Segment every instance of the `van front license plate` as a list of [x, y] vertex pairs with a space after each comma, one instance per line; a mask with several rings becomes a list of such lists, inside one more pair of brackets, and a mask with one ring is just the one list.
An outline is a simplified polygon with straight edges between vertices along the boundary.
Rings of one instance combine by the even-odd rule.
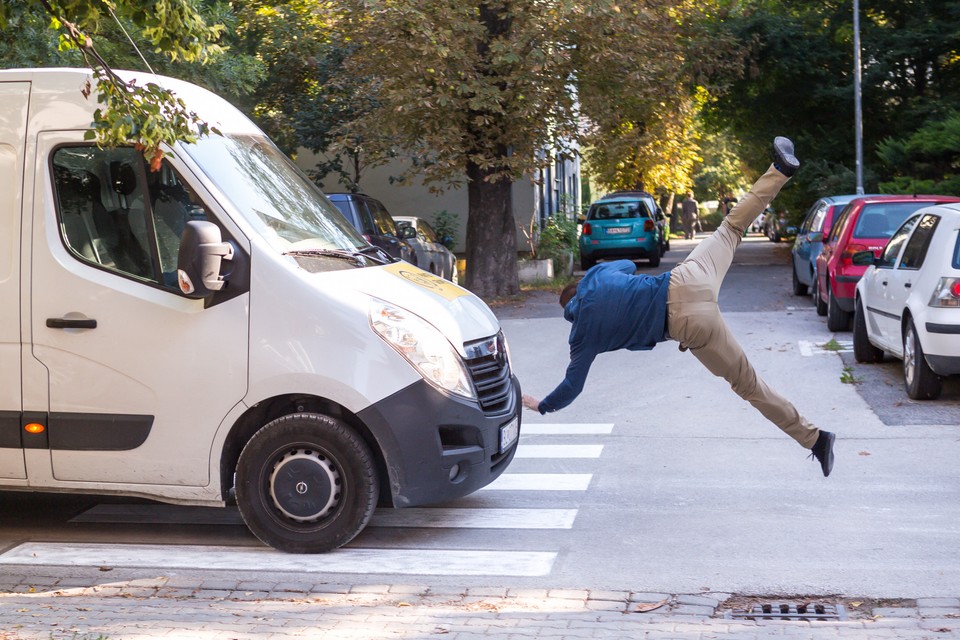
[[515, 418], [507, 424], [500, 427], [500, 445], [499, 450], [501, 454], [506, 451], [517, 441], [519, 434], [519, 418]]

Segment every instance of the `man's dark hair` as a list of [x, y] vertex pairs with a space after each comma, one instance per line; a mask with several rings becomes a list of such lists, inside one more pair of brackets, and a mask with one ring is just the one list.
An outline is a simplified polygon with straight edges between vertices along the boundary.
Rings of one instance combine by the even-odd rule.
[[565, 308], [568, 302], [576, 295], [579, 281], [579, 279], [565, 286], [561, 292], [559, 300], [561, 307]]

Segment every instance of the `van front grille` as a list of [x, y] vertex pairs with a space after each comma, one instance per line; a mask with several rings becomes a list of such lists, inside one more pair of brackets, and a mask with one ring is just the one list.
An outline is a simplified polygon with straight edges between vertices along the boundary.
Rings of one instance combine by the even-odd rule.
[[495, 337], [464, 345], [468, 356], [466, 363], [477, 392], [480, 405], [485, 415], [499, 415], [507, 412], [511, 405], [511, 395], [513, 391], [511, 383], [512, 378], [502, 332]]

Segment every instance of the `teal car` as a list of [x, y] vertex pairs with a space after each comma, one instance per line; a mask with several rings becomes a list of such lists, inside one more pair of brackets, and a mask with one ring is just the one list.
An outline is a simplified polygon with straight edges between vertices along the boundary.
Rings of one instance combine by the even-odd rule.
[[609, 196], [592, 204], [583, 222], [579, 242], [582, 270], [590, 269], [600, 258], [632, 259], [647, 259], [651, 267], [659, 266], [662, 253], [663, 232], [645, 200], [637, 196]]

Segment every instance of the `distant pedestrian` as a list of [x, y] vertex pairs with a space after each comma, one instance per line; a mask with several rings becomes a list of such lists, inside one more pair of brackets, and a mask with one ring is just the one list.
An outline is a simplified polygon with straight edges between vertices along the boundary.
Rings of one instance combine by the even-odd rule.
[[699, 203], [695, 200], [692, 192], [688, 192], [686, 199], [682, 203], [682, 214], [685, 236], [686, 239], [694, 239], [695, 235], [695, 229], [699, 221]]
[[523, 405], [542, 414], [559, 410], [569, 405], [582, 391], [591, 365], [598, 354], [616, 350], [651, 350], [660, 342], [673, 339], [679, 342], [681, 351], [689, 350], [710, 372], [727, 380], [734, 391], [801, 445], [819, 462], [824, 476], [832, 471], [834, 434], [818, 429], [801, 416], [791, 403], [766, 385], [757, 374], [720, 314], [717, 300], [718, 292], [745, 230], [764, 209], [799, 167], [792, 142], [779, 136], [774, 141], [773, 153], [774, 163], [724, 219], [717, 230], [702, 242], [671, 271], [658, 275], [635, 274], [635, 265], [627, 260], [599, 264], [590, 269], [580, 281], [566, 286], [560, 296], [565, 318], [572, 324], [569, 340], [570, 360], [564, 380], [541, 401], [531, 396], [523, 395]]

